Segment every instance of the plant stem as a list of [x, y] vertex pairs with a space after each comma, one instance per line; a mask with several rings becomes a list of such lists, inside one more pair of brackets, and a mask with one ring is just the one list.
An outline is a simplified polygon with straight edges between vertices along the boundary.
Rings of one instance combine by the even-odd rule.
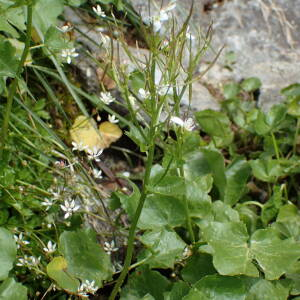
[[272, 139], [275, 152], [277, 160], [281, 159], [280, 158], [279, 151], [275, 136], [274, 135], [272, 131], [271, 134]]
[[142, 190], [138, 206], [135, 213], [129, 232], [128, 242], [128, 246], [127, 250], [123, 269], [119, 277], [109, 298], [109, 300], [114, 300], [117, 295], [122, 284], [129, 270], [133, 253], [134, 247], [135, 232], [137, 225], [139, 219], [146, 199], [147, 193], [147, 188], [150, 177], [150, 173], [154, 157], [155, 144], [154, 141], [154, 126], [151, 126], [150, 137], [153, 137], [153, 143], [150, 145], [148, 155]]
[[300, 123], [300, 119], [298, 116], [297, 121], [296, 130], [294, 140], [293, 148], [293, 152], [294, 156], [296, 154], [297, 146], [297, 139], [299, 132]]
[[18, 66], [15, 77], [9, 91], [5, 113], [3, 121], [2, 132], [2, 136], [0, 148], [0, 159], [2, 156], [3, 150], [4, 148], [8, 133], [8, 128], [10, 117], [13, 101], [16, 91], [17, 87], [18, 79], [21, 74], [23, 66], [27, 57], [29, 50], [31, 38], [32, 20], [32, 4], [27, 5], [27, 18], [26, 35], [26, 39], [24, 48], [22, 54], [21, 59]]

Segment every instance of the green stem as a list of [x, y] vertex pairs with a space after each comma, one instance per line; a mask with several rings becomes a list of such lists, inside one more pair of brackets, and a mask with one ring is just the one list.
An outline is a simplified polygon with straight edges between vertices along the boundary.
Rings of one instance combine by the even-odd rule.
[[280, 158], [278, 146], [276, 140], [276, 139], [273, 132], [271, 132], [271, 135], [272, 139], [275, 152], [277, 160], [281, 159]]
[[9, 91], [5, 113], [3, 121], [2, 132], [2, 139], [0, 147], [0, 157], [2, 157], [3, 150], [4, 148], [8, 133], [8, 128], [10, 117], [13, 101], [16, 91], [17, 87], [18, 79], [21, 74], [22, 70], [23, 67], [29, 51], [30, 43], [31, 39], [32, 19], [32, 4], [31, 4], [27, 6], [27, 18], [26, 35], [26, 39], [24, 48], [22, 54], [21, 59], [18, 66], [15, 77]]
[[294, 140], [293, 148], [293, 152], [294, 156], [296, 154], [297, 146], [297, 139], [299, 132], [300, 123], [300, 119], [298, 118], [297, 117], [297, 122], [295, 135]]
[[[134, 247], [135, 232], [137, 225], [139, 219], [146, 199], [147, 193], [147, 188], [150, 177], [150, 173], [154, 157], [155, 144], [153, 140], [152, 146], [151, 144], [149, 148], [148, 156], [144, 178], [141, 196], [140, 195], [139, 203], [134, 216], [129, 232], [128, 242], [128, 246], [127, 250], [123, 269], [119, 277], [109, 298], [109, 300], [114, 300], [117, 295], [122, 284], [124, 280], [128, 273], [132, 258]], [[154, 126], [151, 126], [151, 132], [150, 136], [154, 138]]]

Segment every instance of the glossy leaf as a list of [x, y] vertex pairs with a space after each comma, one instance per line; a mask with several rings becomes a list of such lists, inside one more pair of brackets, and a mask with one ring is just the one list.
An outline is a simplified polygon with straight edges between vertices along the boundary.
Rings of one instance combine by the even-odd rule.
[[180, 281], [173, 284], [171, 291], [164, 294], [164, 300], [182, 300], [184, 296], [188, 294], [190, 289], [189, 285], [186, 283], [182, 281]]
[[19, 62], [19, 61], [16, 56], [16, 50], [11, 44], [8, 40], [4, 40], [3, 38], [0, 38], [0, 76], [15, 77]]
[[255, 77], [251, 77], [244, 80], [241, 84], [242, 89], [243, 89], [248, 92], [253, 92], [260, 88], [262, 84], [259, 78]]
[[252, 258], [250, 250], [247, 243], [249, 237], [247, 231], [246, 226], [240, 222], [223, 223], [217, 222], [211, 222], [202, 229], [204, 239], [207, 241], [208, 245], [213, 248], [213, 262], [214, 266], [221, 275], [236, 275], [243, 274], [256, 277], [260, 274], [252, 263]]
[[0, 288], [0, 299], [3, 300], [27, 300], [27, 288], [20, 283], [18, 283], [12, 278], [8, 278], [3, 282], [1, 283]]
[[300, 257], [300, 244], [292, 239], [287, 239], [283, 240], [279, 238], [277, 232], [270, 228], [266, 229], [257, 230], [253, 235], [251, 239], [251, 250], [253, 255], [257, 261], [260, 267], [265, 273], [265, 278], [269, 280], [276, 280], [291, 268], [297, 261]]
[[147, 260], [147, 264], [149, 264], [151, 268], [173, 268], [175, 261], [182, 257], [184, 249], [186, 245], [178, 235], [173, 231], [163, 228], [153, 231], [147, 232], [141, 236], [140, 240], [146, 247], [148, 250], [150, 247], [150, 251], [146, 251], [143, 256], [145, 257], [149, 257]]
[[217, 137], [220, 139], [216, 140], [218, 146], [224, 146], [229, 145], [232, 141], [234, 136], [232, 131], [230, 127], [231, 124], [229, 119], [225, 113], [208, 109], [195, 113], [196, 119], [202, 130], [212, 137], [212, 138]]
[[17, 250], [17, 246], [12, 234], [6, 229], [1, 227], [0, 230], [0, 280], [5, 280], [8, 276], [9, 271], [13, 268], [13, 264], [16, 258]]
[[[203, 278], [194, 285], [195, 287], [207, 297], [207, 300], [245, 300], [246, 291], [246, 287], [242, 279], [238, 277], [229, 277], [217, 275], [210, 275]], [[203, 298], [197, 298], [202, 299]]]
[[260, 279], [260, 280], [253, 284], [250, 289], [245, 300], [285, 300], [288, 298], [289, 292], [289, 286], [287, 286], [283, 285], [280, 281], [274, 283], [263, 279]]
[[130, 275], [128, 281], [126, 285], [122, 290], [120, 300], [138, 300], [142, 299], [145, 295], [149, 294], [156, 300], [164, 300], [164, 293], [171, 289], [171, 285], [169, 281], [163, 276], [159, 272], [155, 271], [149, 269], [149, 266], [145, 265], [136, 270], [135, 272]]
[[224, 159], [219, 151], [207, 148], [202, 148], [198, 151], [195, 151], [187, 154], [184, 158], [185, 161], [184, 168], [186, 179], [193, 180], [198, 177], [210, 174], [212, 174], [214, 181], [214, 185], [218, 188], [221, 200], [224, 198], [224, 192], [226, 187], [226, 183], [225, 166]]
[[46, 269], [47, 271], [48, 276], [52, 279], [57, 283], [59, 287], [63, 288], [63, 289], [71, 292], [76, 293], [80, 284], [79, 280], [70, 274], [68, 270], [68, 266], [67, 262], [65, 258], [61, 256], [57, 257], [56, 257], [48, 264]]
[[110, 278], [112, 274], [112, 268], [109, 257], [96, 241], [95, 233], [88, 229], [76, 230], [78, 231], [68, 232], [66, 231], [61, 234], [60, 239], [59, 249], [66, 259], [68, 268], [68, 273], [77, 278], [84, 280], [95, 280], [96, 285], [101, 288], [102, 284], [102, 281]]
[[202, 278], [207, 275], [211, 275], [216, 273], [216, 271], [213, 265], [212, 258], [212, 256], [207, 254], [201, 253], [195, 253], [187, 260], [186, 264], [182, 270], [181, 271], [181, 275], [184, 280], [189, 283], [192, 284], [196, 283], [198, 281]]
[[242, 196], [245, 192], [246, 188], [246, 184], [249, 177], [251, 173], [251, 168], [249, 164], [246, 160], [238, 159], [228, 166], [226, 170], [226, 180], [227, 182], [225, 192], [224, 202], [232, 206], [237, 203]]
[[167, 226], [175, 227], [180, 225], [185, 224], [185, 220], [184, 205], [180, 199], [173, 197], [162, 195], [151, 195], [147, 197], [144, 205], [138, 225], [139, 228], [144, 229], [152, 229]]
[[256, 159], [258, 160], [254, 160], [250, 161], [251, 169], [252, 167], [253, 174], [256, 178], [265, 182], [276, 182], [277, 178], [281, 176], [283, 172], [283, 171], [278, 161], [279, 160], [271, 159]]

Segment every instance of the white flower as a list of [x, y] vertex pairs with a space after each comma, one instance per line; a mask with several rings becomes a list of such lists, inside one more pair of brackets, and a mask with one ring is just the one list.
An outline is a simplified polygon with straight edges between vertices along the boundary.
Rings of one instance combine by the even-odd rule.
[[100, 95], [100, 100], [107, 105], [108, 105], [114, 101], [116, 100], [111, 96], [112, 95], [108, 92], [101, 92]]
[[171, 117], [170, 121], [178, 125], [188, 131], [192, 131], [195, 127], [195, 126], [194, 122], [192, 118], [189, 118], [184, 121], [178, 117], [174, 116], [172, 117]]
[[65, 58], [66, 58], [67, 63], [70, 64], [72, 59], [73, 58], [77, 57], [79, 54], [75, 52], [77, 50], [74, 48], [70, 49], [66, 49], [62, 50], [61, 56]]
[[23, 258], [19, 258], [17, 263], [15, 264], [18, 266], [25, 266], [29, 268], [30, 269], [35, 266], [37, 266], [40, 262], [41, 257], [35, 258], [37, 257], [31, 256], [29, 257], [26, 255], [25, 254]]
[[115, 247], [115, 242], [113, 241], [110, 242], [112, 243], [106, 242], [104, 243], [104, 247], [103, 247], [105, 251], [106, 251], [108, 255], [111, 255], [112, 252], [115, 252], [119, 250], [119, 248]]
[[106, 17], [106, 15], [104, 11], [102, 10], [100, 5], [98, 3], [98, 5], [92, 8], [95, 13], [99, 16], [102, 17]]
[[48, 211], [54, 203], [54, 199], [51, 199], [45, 198], [43, 202], [41, 202], [41, 205], [46, 206], [46, 211]]
[[66, 33], [72, 30], [73, 28], [74, 27], [68, 24], [67, 24], [65, 25], [64, 25], [61, 27], [56, 26], [57, 29], [63, 33]]
[[125, 177], [129, 177], [128, 178], [130, 177], [130, 172], [126, 171], [125, 171], [121, 174]]
[[102, 171], [97, 169], [93, 169], [93, 176], [97, 179], [101, 179], [102, 177]]
[[82, 151], [88, 148], [85, 144], [84, 146], [82, 142], [81, 141], [78, 145], [76, 142], [72, 142], [73, 147], [72, 150], [73, 151], [77, 151], [75, 150]]
[[186, 33], [186, 38], [190, 41], [191, 41], [195, 40], [195, 36], [190, 33], [189, 26], [187, 26]]
[[17, 247], [18, 249], [22, 246], [28, 245], [30, 242], [26, 240], [24, 240], [23, 234], [22, 232], [18, 235], [14, 235], [14, 238], [17, 244]]
[[112, 123], [118, 123], [119, 121], [120, 120], [116, 119], [115, 115], [109, 115], [108, 118], [109, 122]]
[[70, 201], [66, 200], [64, 201], [64, 205], [60, 205], [61, 209], [65, 212], [64, 218], [66, 219], [70, 217], [73, 213], [77, 211], [80, 207], [79, 205], [76, 205], [75, 200]]
[[85, 297], [88, 297], [88, 294], [93, 294], [100, 288], [97, 286], [95, 286], [95, 282], [94, 280], [92, 281], [86, 280], [85, 282], [81, 283], [81, 284], [78, 289], [78, 295]]
[[138, 91], [138, 94], [141, 99], [145, 99], [150, 97], [150, 92], [145, 90], [142, 88], [141, 87]]
[[47, 247], [44, 247], [43, 250], [48, 254], [50, 254], [56, 251], [56, 243], [53, 243], [52, 245], [52, 241], [49, 240], [47, 244]]
[[162, 26], [162, 23], [168, 20], [169, 18], [168, 12], [169, 12], [174, 9], [175, 9], [176, 5], [176, 1], [171, 1], [168, 5], [160, 10], [158, 15], [156, 15], [150, 18], [151, 24], [152, 22], [154, 32], [159, 32]]
[[106, 45], [110, 42], [110, 37], [106, 35], [105, 35], [100, 32], [100, 36], [103, 44]]
[[103, 149], [100, 149], [96, 147], [91, 148], [93, 149], [87, 149], [88, 155], [88, 159], [91, 160], [100, 161], [99, 155], [100, 157], [101, 153], [102, 155]]

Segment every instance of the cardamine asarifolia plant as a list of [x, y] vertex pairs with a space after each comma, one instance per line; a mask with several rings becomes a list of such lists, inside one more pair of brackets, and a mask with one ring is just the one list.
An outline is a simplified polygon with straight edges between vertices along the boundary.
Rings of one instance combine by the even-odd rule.
[[[191, 86], [205, 74], [197, 71], [202, 57], [210, 46], [211, 32], [192, 34], [190, 28], [192, 8], [184, 23], [179, 25], [172, 16], [176, 1], [157, 8], [146, 18], [139, 16], [128, 1], [40, 0], [0, 1], [0, 119], [1, 123], [0, 154], [0, 299], [58, 299], [189, 300], [195, 299], [208, 300], [271, 300], [300, 299], [300, 257], [299, 172], [300, 83], [291, 85], [281, 91], [285, 101], [265, 112], [256, 105], [261, 82], [255, 77], [224, 85], [219, 111], [210, 110], [194, 111], [191, 103], [196, 97]], [[102, 53], [100, 59], [77, 42], [78, 37], [88, 38], [87, 33], [80, 30], [80, 24], [63, 23], [63, 8], [72, 8], [74, 13], [85, 14], [85, 19], [93, 19], [93, 26], [106, 26], [107, 31], [99, 32], [101, 43], [96, 45]], [[102, 70], [99, 94], [89, 92], [77, 81], [71, 66], [80, 59], [90, 60]], [[138, 166], [139, 172], [112, 172], [106, 159], [113, 147], [134, 166]], [[128, 46], [127, 30], [135, 30], [143, 48]], [[103, 78], [110, 78], [118, 93], [107, 90]], [[124, 139], [131, 142], [130, 148], [113, 146], [116, 141]], [[122, 61], [116, 50], [123, 48], [128, 60]], [[112, 191], [105, 188], [109, 180], [116, 184]], [[87, 78], [92, 70], [86, 69]]]

